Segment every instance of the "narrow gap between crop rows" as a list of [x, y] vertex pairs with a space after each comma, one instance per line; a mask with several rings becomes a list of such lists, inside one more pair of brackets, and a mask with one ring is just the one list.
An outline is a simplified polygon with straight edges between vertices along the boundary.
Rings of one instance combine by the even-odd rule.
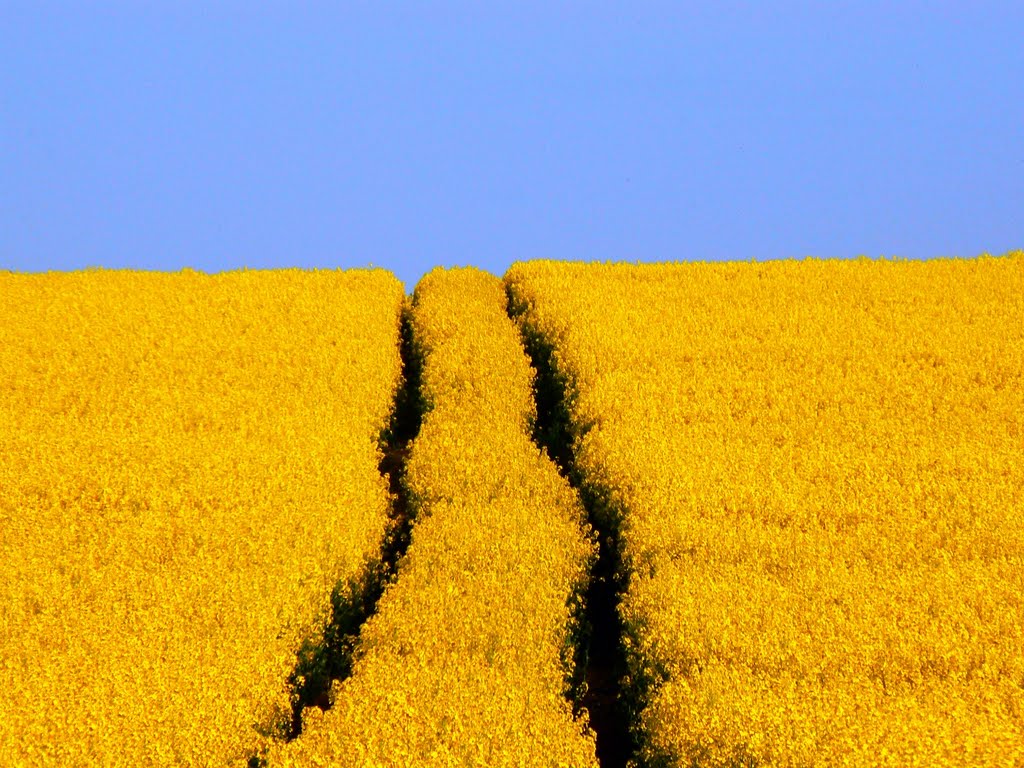
[[[579, 494], [599, 543], [599, 554], [590, 574], [575, 652], [575, 667], [572, 688], [575, 710], [588, 710], [590, 724], [595, 732], [597, 757], [602, 768], [623, 768], [635, 757], [636, 749], [629, 725], [633, 705], [627, 699], [624, 683], [627, 671], [622, 641], [623, 629], [617, 608], [622, 589], [618, 565], [619, 551], [618, 531], [607, 522], [615, 516], [602, 514], [602, 494], [587, 484], [576, 466], [567, 381], [555, 368], [552, 345], [526, 323], [520, 322], [523, 343], [537, 374], [534, 389], [537, 411], [533, 440], [546, 450], [563, 475]], [[525, 310], [509, 290], [508, 313], [513, 320], [520, 320]]]
[[[297, 664], [288, 681], [292, 692], [293, 708], [290, 721], [280, 734], [287, 742], [298, 738], [302, 728], [302, 711], [312, 705], [326, 711], [331, 708], [330, 689], [333, 682], [346, 679], [352, 672], [353, 654], [361, 627], [376, 611], [378, 601], [397, 570], [398, 563], [409, 545], [412, 525], [405, 479], [405, 469], [411, 442], [419, 432], [423, 411], [421, 384], [422, 363], [414, 349], [410, 314], [407, 308], [402, 314], [401, 343], [402, 377], [390, 423], [381, 437], [383, 455], [378, 467], [382, 475], [386, 475], [392, 500], [390, 529], [382, 545], [379, 560], [368, 566], [355, 582], [337, 584], [331, 596], [332, 615], [322, 637], [313, 642], [307, 642], [299, 651]], [[249, 760], [250, 768], [257, 768], [264, 763], [258, 756]]]

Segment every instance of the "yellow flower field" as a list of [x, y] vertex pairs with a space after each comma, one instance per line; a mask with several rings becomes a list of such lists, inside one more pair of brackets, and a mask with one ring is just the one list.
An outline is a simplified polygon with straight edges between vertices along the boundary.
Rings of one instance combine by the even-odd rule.
[[417, 514], [411, 543], [374, 616], [364, 625], [351, 677], [335, 685], [331, 710], [307, 709], [303, 732], [296, 740], [270, 751], [269, 766], [436, 767], [596, 766], [593, 736], [583, 722], [574, 720], [566, 693], [573, 616], [570, 605], [584, 586], [594, 548], [584, 533], [583, 510], [574, 492], [527, 436], [534, 414], [531, 370], [514, 324], [507, 318], [501, 280], [476, 270], [434, 270], [416, 288], [412, 317], [413, 339], [423, 359], [423, 395], [429, 408], [409, 456], [407, 482]]
[[[629, 721], [638, 748], [630, 768], [1024, 765], [1024, 251], [1002, 256], [920, 262], [855, 260], [639, 265], [536, 261], [514, 264], [503, 280], [476, 269], [434, 269], [407, 299], [400, 281], [383, 270], [319, 271], [0, 273], [0, 749], [2, 766], [225, 766], [387, 768], [597, 768], [632, 749], [619, 726]], [[335, 679], [328, 694], [295, 692], [309, 648], [321, 644]], [[332, 596], [354, 613], [332, 619]], [[341, 624], [368, 615], [355, 638]]]
[[378, 471], [380, 433], [386, 428], [400, 376], [398, 336], [403, 286], [384, 271], [160, 273], [93, 271], [31, 275], [0, 273], [0, 691], [0, 756], [5, 766], [242, 766], [291, 715], [288, 682], [300, 643], [321, 634], [334, 586], [358, 578], [379, 552], [390, 519], [387, 486]]
[[650, 766], [1023, 765], [1024, 761], [1024, 253], [997, 258], [903, 262], [858, 260], [637, 266], [534, 262], [515, 265], [505, 277], [509, 290], [525, 312], [523, 323], [554, 348], [555, 366], [568, 381], [578, 471], [587, 485], [607, 498], [604, 525], [619, 527], [626, 589], [621, 607], [633, 685], [646, 704], [636, 721], [643, 759]]

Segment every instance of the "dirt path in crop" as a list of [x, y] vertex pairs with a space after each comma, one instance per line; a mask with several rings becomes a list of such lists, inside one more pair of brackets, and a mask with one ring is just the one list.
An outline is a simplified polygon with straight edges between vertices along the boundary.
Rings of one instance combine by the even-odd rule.
[[[574, 708], [578, 711], [585, 708], [596, 737], [596, 751], [601, 768], [624, 768], [635, 755], [636, 750], [630, 729], [630, 710], [623, 683], [627, 671], [622, 640], [622, 625], [618, 610], [622, 588], [618, 566], [619, 543], [617, 533], [608, 524], [609, 516], [599, 509], [597, 500], [576, 468], [572, 424], [567, 404], [567, 383], [554, 367], [552, 347], [540, 336], [521, 326], [524, 346], [537, 373], [534, 391], [538, 415], [533, 438], [557, 464], [561, 473], [579, 494], [599, 544], [599, 555], [590, 575], [576, 656]], [[509, 314], [515, 322], [520, 311], [509, 296]]]
[[331, 705], [329, 692], [333, 681], [343, 680], [351, 675], [353, 654], [361, 628], [376, 611], [379, 599], [397, 571], [398, 563], [409, 545], [412, 527], [408, 495], [405, 484], [405, 469], [412, 441], [419, 432], [423, 411], [420, 387], [421, 363], [414, 351], [410, 319], [407, 311], [403, 315], [401, 333], [402, 382], [397, 394], [391, 422], [383, 437], [382, 457], [377, 468], [387, 478], [391, 500], [391, 525], [383, 543], [379, 560], [370, 566], [358, 584], [337, 586], [332, 597], [332, 616], [322, 638], [302, 649], [290, 682], [297, 695], [286, 740], [296, 739], [301, 733], [303, 709], [311, 705], [327, 711]]

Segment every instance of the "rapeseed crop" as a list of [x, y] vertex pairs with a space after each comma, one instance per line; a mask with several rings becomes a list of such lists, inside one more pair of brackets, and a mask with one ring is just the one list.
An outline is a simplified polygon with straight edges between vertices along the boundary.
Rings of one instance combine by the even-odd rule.
[[399, 324], [404, 297], [400, 282], [384, 271], [283, 271], [202, 275], [99, 271], [38, 275], [0, 274], [0, 691], [0, 755], [5, 766], [243, 766], [291, 717], [289, 681], [301, 643], [321, 635], [334, 586], [356, 581], [378, 553], [390, 519], [387, 486], [377, 470], [380, 434], [386, 427], [400, 375]]
[[1022, 765], [1024, 753], [1024, 253], [998, 258], [904, 262], [859, 260], [638, 266], [537, 262], [514, 265], [505, 280], [528, 329], [554, 348], [554, 365], [567, 382], [577, 471], [602, 501], [603, 525], [619, 528], [625, 594], [621, 606], [632, 687], [642, 704], [635, 725], [647, 765], [907, 766]]
[[[537, 420], [531, 366], [505, 308], [507, 290], [523, 332], [552, 350], [552, 364], [565, 383], [575, 480], [582, 483], [597, 523], [618, 542], [628, 691], [641, 763], [647, 766], [1019, 765], [1024, 759], [1024, 254], [926, 262], [826, 261], [638, 266], [536, 262], [515, 265], [503, 281], [476, 270], [434, 270], [407, 303], [397, 280], [383, 271], [315, 272], [0, 274], [0, 687], [0, 762], [13, 765], [244, 765], [251, 756], [275, 766], [596, 766], [594, 733], [570, 702], [584, 589], [597, 549], [578, 496], [530, 437]], [[415, 519], [410, 546], [358, 640], [349, 677], [333, 684], [330, 709], [307, 708], [300, 737], [287, 743], [297, 656], [323, 636], [334, 589], [343, 599], [380, 570], [381, 547], [395, 523], [378, 463], [400, 379], [399, 324], [408, 316], [426, 412], [402, 473]]]
[[500, 280], [477, 270], [432, 271], [417, 285], [412, 312], [413, 346], [422, 359], [423, 396], [428, 410], [410, 452], [406, 480], [416, 516], [410, 545], [396, 574], [361, 633], [351, 676], [333, 687], [333, 705], [327, 712], [307, 708], [301, 736], [270, 751], [268, 766], [463, 767], [596, 766], [594, 739], [584, 719], [575, 719], [567, 697], [576, 609], [594, 553], [578, 497], [528, 437], [535, 414], [531, 386], [534, 377], [516, 328], [505, 313], [505, 296]]

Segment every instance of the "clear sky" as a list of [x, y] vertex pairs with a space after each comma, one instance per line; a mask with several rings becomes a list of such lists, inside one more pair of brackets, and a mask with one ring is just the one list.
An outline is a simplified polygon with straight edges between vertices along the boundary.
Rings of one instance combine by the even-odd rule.
[[513, 260], [535, 258], [648, 261], [850, 256], [922, 257], [1001, 252], [1024, 245], [1024, 2], [588, 3], [386, 3], [10, 2], [0, 0], [0, 269], [35, 271], [99, 266], [165, 270], [380, 265], [412, 284], [433, 265], [473, 264], [501, 274]]

